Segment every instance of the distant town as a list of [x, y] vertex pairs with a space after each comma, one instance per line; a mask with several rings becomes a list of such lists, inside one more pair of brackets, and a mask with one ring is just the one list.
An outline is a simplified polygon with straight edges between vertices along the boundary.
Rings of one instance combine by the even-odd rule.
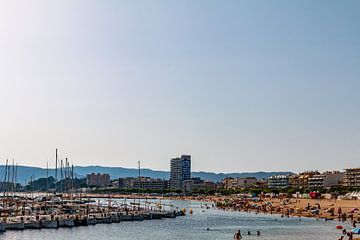
[[91, 173], [82, 178], [75, 177], [73, 166], [70, 165], [67, 159], [64, 162], [56, 160], [59, 165], [55, 172], [55, 176], [49, 176], [45, 178], [32, 178], [23, 185], [18, 183], [16, 166], [7, 163], [5, 169], [0, 187], [1, 192], [25, 191], [23, 192], [40, 191], [67, 192], [75, 191], [99, 193], [138, 193], [161, 194], [178, 194], [185, 195], [208, 194], [229, 194], [249, 192], [257, 194], [262, 193], [273, 193], [302, 194], [312, 192], [342, 194], [360, 189], [360, 168], [351, 168], [340, 171], [327, 171], [323, 172], [315, 171], [306, 171], [295, 174], [274, 175], [262, 180], [255, 177], [227, 177], [218, 182], [214, 182], [207, 179], [202, 179], [198, 177], [192, 177], [191, 166], [191, 155], [180, 155], [182, 156], [170, 159], [170, 175], [169, 179], [154, 178], [142, 175], [139, 162], [138, 177], [124, 177], [112, 179], [108, 173]]

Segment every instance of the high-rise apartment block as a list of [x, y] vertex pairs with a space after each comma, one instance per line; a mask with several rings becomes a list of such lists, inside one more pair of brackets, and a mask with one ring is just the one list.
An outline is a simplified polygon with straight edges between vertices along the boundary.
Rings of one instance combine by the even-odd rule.
[[178, 189], [183, 189], [183, 182], [191, 179], [191, 156], [189, 155], [183, 155], [180, 157], [171, 159], [170, 164], [170, 188], [180, 190]]

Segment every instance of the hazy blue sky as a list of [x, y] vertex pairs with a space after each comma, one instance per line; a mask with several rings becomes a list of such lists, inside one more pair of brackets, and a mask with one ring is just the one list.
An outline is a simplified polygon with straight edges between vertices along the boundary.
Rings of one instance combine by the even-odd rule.
[[193, 1], [84, 1], [20, 1], [8, 0], [0, 3], [0, 159], [4, 164], [6, 158], [13, 158], [22, 165], [46, 166], [46, 161], [53, 161], [54, 148], [60, 148], [61, 156], [68, 156], [75, 165], [98, 165], [136, 167], [138, 160], [142, 161], [142, 167], [168, 170], [170, 158], [184, 153], [193, 155], [193, 169], [220, 172], [268, 170], [342, 169], [346, 167], [360, 167], [360, 1]]

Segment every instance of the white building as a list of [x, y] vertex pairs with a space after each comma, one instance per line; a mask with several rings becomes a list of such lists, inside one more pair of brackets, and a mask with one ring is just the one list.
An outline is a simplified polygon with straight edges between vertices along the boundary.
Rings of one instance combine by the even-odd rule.
[[331, 171], [327, 172], [325, 172], [321, 174], [314, 175], [308, 179], [309, 190], [310, 189], [320, 189], [329, 188], [333, 187], [338, 186], [342, 183], [344, 176], [344, 174], [338, 171], [329, 172]]
[[276, 175], [268, 178], [268, 188], [273, 189], [283, 189], [288, 188], [290, 187], [290, 183], [289, 176], [285, 175]]
[[351, 188], [360, 188], [360, 168], [352, 168], [350, 169], [345, 169], [344, 184], [344, 186]]

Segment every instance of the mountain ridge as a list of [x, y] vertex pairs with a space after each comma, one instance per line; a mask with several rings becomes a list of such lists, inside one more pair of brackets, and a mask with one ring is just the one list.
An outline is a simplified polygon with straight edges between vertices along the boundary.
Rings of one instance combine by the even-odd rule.
[[[75, 177], [81, 178], [86, 176], [86, 174], [93, 173], [106, 173], [110, 175], [111, 179], [114, 179], [122, 177], [138, 177], [138, 169], [131, 168], [117, 167], [109, 167], [97, 165], [93, 165], [91, 166], [74, 166], [74, 173]], [[289, 175], [294, 173], [287, 171], [274, 171], [268, 172], [264, 171], [252, 172], [242, 172], [224, 173], [220, 173], [201, 171], [192, 172], [192, 177], [199, 177], [202, 179], [217, 182], [227, 177], [254, 177], [258, 179], [265, 179], [273, 175]], [[35, 179], [42, 178], [47, 176], [47, 169], [45, 168], [20, 165], [17, 168], [17, 175], [18, 183], [24, 184], [30, 181], [32, 177]], [[147, 168], [143, 168], [140, 172], [142, 176], [155, 178], [168, 179], [169, 177], [169, 171], [159, 170], [154, 170]], [[5, 165], [0, 165], [0, 181], [4, 181], [5, 171]], [[48, 176], [55, 176], [55, 169], [48, 169]], [[60, 175], [58, 171], [58, 176]]]

